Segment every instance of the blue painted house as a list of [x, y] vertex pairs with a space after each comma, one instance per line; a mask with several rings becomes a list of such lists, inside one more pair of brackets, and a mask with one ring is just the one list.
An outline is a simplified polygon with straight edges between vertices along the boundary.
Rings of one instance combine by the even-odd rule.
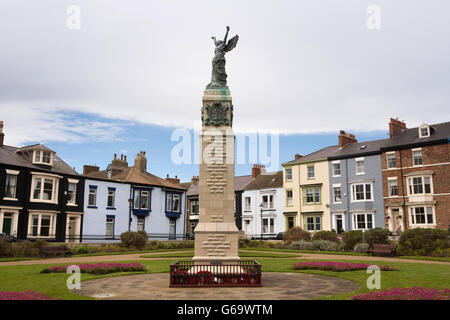
[[[87, 201], [85, 206], [86, 212], [84, 241], [100, 240], [119, 240], [121, 233], [129, 230], [134, 231], [145, 230], [149, 235], [149, 239], [162, 240], [183, 239], [185, 235], [186, 189], [181, 186], [178, 179], [169, 177], [163, 179], [147, 172], [147, 161], [145, 152], [141, 151], [136, 157], [133, 166], [129, 167], [124, 156], [119, 159], [115, 157], [106, 170], [100, 172], [98, 167], [92, 166], [84, 166], [84, 173], [87, 181], [85, 192]], [[102, 203], [101, 207], [92, 208], [93, 200], [88, 197], [95, 193]]]
[[339, 149], [328, 157], [329, 164], [331, 228], [339, 233], [344, 231], [357, 230], [368, 230], [376, 227], [385, 228], [384, 217], [384, 207], [381, 162], [381, 147], [388, 140], [384, 139], [358, 143], [354, 135], [341, 131], [339, 137]]

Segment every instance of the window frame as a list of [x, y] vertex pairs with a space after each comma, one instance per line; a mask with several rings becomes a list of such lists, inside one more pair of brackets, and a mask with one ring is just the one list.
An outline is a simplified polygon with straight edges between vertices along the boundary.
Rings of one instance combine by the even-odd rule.
[[[322, 187], [320, 186], [315, 186], [313, 187], [302, 187], [303, 205], [318, 205], [322, 204]], [[312, 202], [308, 202], [308, 190], [312, 190], [313, 191], [312, 194], [313, 201]], [[316, 201], [317, 191], [318, 189], [319, 191], [319, 201]]]
[[[359, 157], [361, 158], [355, 158], [355, 175], [364, 175], [365, 173], [365, 158], [363, 157]], [[362, 171], [360, 172], [359, 173], [358, 168], [361, 168], [361, 166], [358, 166], [358, 163], [362, 163]]]
[[[360, 182], [356, 183], [352, 183], [350, 187], [351, 191], [351, 202], [373, 202], [374, 200], [374, 193], [373, 195], [374, 190], [373, 186], [373, 182]], [[356, 199], [356, 186], [360, 186], [361, 184], [363, 187], [363, 191], [364, 199]], [[367, 185], [370, 185], [370, 199], [367, 199]]]
[[[32, 161], [33, 164], [39, 164], [44, 165], [53, 166], [53, 152], [41, 149], [36, 149], [38, 150], [33, 150]], [[44, 157], [44, 153], [48, 153], [48, 157], [45, 157], [49, 159], [48, 163], [44, 161]]]
[[[356, 213], [352, 213], [352, 225], [353, 229], [351, 230], [361, 230], [365, 231], [367, 230], [374, 229], [375, 228], [375, 224], [374, 213], [372, 212], [354, 212]], [[364, 216], [364, 223], [365, 227], [363, 228], [359, 228], [357, 218], [359, 216]], [[367, 217], [370, 216], [371, 216], [371, 221], [372, 227], [370, 228], [368, 228], [368, 224], [369, 224]]]
[[[307, 179], [310, 180], [311, 180], [315, 179], [315, 165], [313, 164], [309, 164], [311, 165], [307, 165]], [[312, 176], [310, 176], [310, 170], [312, 167]]]
[[[294, 194], [292, 189], [286, 189], [286, 206], [293, 206], [293, 194]], [[291, 194], [291, 195], [289, 198], [288, 193], [289, 191]], [[290, 202], [289, 200], [290, 198]]]
[[[411, 149], [412, 155], [412, 161], [413, 167], [419, 167], [423, 166], [423, 153], [421, 148], [417, 148], [419, 149]], [[415, 154], [416, 153], [420, 152], [420, 157], [416, 157]], [[420, 164], [416, 164], [416, 159], [420, 159]]]
[[[275, 232], [275, 218], [271, 217], [264, 217], [262, 220], [262, 234], [274, 234]], [[267, 221], [267, 229], [265, 232], [265, 226], [264, 222]]]
[[[59, 186], [59, 182], [60, 176], [49, 175], [47, 174], [38, 174], [32, 173], [30, 197], [30, 202], [54, 203], [58, 203]], [[45, 180], [52, 180], [52, 190], [50, 199], [42, 199], [45, 191]], [[37, 188], [35, 183], [37, 179], [41, 179], [40, 185], [39, 198], [34, 198], [34, 195]]]
[[[285, 171], [285, 181], [289, 182], [293, 180], [292, 173], [292, 168], [286, 168]], [[287, 173], [290, 172], [289, 174]]]
[[[435, 205], [416, 205], [414, 206], [410, 206], [408, 209], [409, 223], [411, 227], [429, 227], [431, 226], [435, 228], [436, 224]], [[424, 210], [424, 215], [425, 223], [417, 223], [417, 214], [416, 209], [418, 209], [419, 208], [423, 208]], [[430, 213], [428, 213], [428, 208], [432, 209], [431, 210], [431, 214], [433, 222], [429, 224], [428, 220]], [[414, 211], [414, 218], [412, 217], [413, 213], [412, 211]]]
[[[398, 181], [396, 177], [394, 178], [396, 179], [389, 179], [388, 177], [388, 196], [391, 197], [397, 197], [399, 196]], [[396, 194], [394, 194], [392, 193], [393, 189], [393, 185], [390, 185], [395, 182], [395, 186]]]
[[[323, 230], [323, 226], [322, 225], [323, 222], [322, 215], [318, 215], [308, 214], [309, 215], [304, 215], [303, 219], [304, 225], [304, 229], [309, 232], [315, 232]], [[308, 222], [309, 217], [313, 219], [313, 222], [311, 223]], [[312, 223], [313, 229], [310, 229], [309, 227]], [[319, 224], [319, 228], [317, 228], [317, 225]], [[319, 223], [318, 220], [317, 219], [319, 219]]]
[[[248, 212], [251, 211], [251, 197], [249, 196], [244, 196], [244, 211]], [[247, 199], [248, 201], [248, 207], [247, 204]]]
[[[342, 189], [341, 184], [334, 184], [332, 185], [333, 195], [333, 203], [338, 204], [342, 204]], [[336, 191], [339, 190], [339, 196], [340, 200], [338, 201], [336, 201]]]
[[[406, 180], [407, 184], [407, 188], [408, 196], [429, 195], [433, 195], [434, 193], [433, 181], [432, 176], [431, 174], [427, 175], [408, 176]], [[414, 187], [415, 185], [419, 185], [420, 184], [414, 184], [414, 179], [417, 179], [420, 178], [422, 182], [421, 181], [420, 187], [421, 185], [422, 192], [418, 193], [415, 192]], [[431, 192], [425, 192], [427, 188], [425, 187], [429, 185], [429, 191]], [[429, 184], [424, 183], [427, 178], [429, 180]]]
[[[113, 210], [115, 209], [116, 199], [115, 200], [116, 192], [116, 188], [112, 187], [108, 187], [107, 198], [106, 209]], [[112, 205], [109, 205], [110, 201], [110, 196], [112, 199]], [[110, 194], [111, 193], [113, 194]]]
[[[17, 192], [18, 176], [20, 172], [21, 171], [18, 171], [6, 169], [5, 182], [5, 188], [3, 200], [11, 200], [16, 201], [18, 200], [17, 196]], [[11, 197], [7, 195], [8, 185], [8, 177], [14, 177], [15, 185], [13, 186], [14, 188], [14, 193], [12, 197]]]
[[[340, 177], [341, 175], [341, 165], [340, 160], [336, 160], [338, 161], [332, 161], [332, 176], [335, 177]], [[336, 170], [335, 165], [338, 165], [339, 169], [339, 174], [336, 174]]]
[[[30, 211], [28, 221], [28, 233], [27, 238], [31, 238], [34, 239], [38, 238], [47, 239], [51, 239], [55, 238], [56, 234], [56, 226], [57, 214], [52, 212], [44, 212]], [[46, 236], [41, 235], [42, 231], [42, 216], [50, 217], [48, 235]], [[34, 216], [38, 216], [38, 224], [36, 225], [34, 223]], [[37, 229], [36, 235], [35, 236], [33, 230], [36, 226]]]
[[[97, 208], [97, 186], [89, 185], [88, 198], [88, 208]], [[91, 196], [92, 194], [94, 195], [93, 200], [94, 198], [94, 204], [91, 204]], [[92, 189], [95, 192], [93, 193], [91, 193]]]
[[[394, 152], [387, 152], [386, 155], [386, 159], [387, 167], [388, 169], [392, 169], [397, 168], [396, 153]], [[391, 163], [389, 157], [389, 156], [393, 156], [394, 167], [389, 164]]]

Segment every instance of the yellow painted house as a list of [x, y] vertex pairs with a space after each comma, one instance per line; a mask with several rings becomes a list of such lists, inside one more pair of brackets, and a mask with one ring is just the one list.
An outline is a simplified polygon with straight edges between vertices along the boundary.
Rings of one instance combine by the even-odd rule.
[[305, 230], [312, 232], [323, 230], [331, 230], [330, 215], [329, 169], [327, 157], [338, 150], [338, 146], [329, 146], [305, 156], [296, 155], [294, 160], [283, 164], [283, 171], [285, 202], [284, 215], [285, 217], [286, 229], [296, 226], [299, 226]]

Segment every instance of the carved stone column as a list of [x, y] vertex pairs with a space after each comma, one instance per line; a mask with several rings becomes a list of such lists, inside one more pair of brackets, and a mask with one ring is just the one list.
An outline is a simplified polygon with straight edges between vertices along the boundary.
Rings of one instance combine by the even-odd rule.
[[227, 87], [219, 89], [206, 89], [203, 96], [202, 119], [202, 132], [200, 136], [200, 143], [201, 147], [199, 177], [199, 222], [195, 230], [195, 254], [193, 260], [198, 263], [217, 264], [229, 264], [239, 260], [238, 251], [238, 238], [239, 232], [235, 224], [234, 210], [234, 179], [235, 173], [234, 154], [235, 138], [232, 128], [233, 109], [231, 95]]

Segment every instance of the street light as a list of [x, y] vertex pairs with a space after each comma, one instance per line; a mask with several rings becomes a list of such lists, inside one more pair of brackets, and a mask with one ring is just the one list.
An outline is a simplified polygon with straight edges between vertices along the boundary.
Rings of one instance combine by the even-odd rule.
[[265, 207], [263, 203], [261, 203], [259, 207], [260, 207], [261, 219], [261, 240], [263, 240], [263, 210]]
[[132, 205], [133, 199], [129, 198], [131, 199], [128, 199], [129, 207], [129, 218], [128, 231], [131, 231], [131, 215]]

